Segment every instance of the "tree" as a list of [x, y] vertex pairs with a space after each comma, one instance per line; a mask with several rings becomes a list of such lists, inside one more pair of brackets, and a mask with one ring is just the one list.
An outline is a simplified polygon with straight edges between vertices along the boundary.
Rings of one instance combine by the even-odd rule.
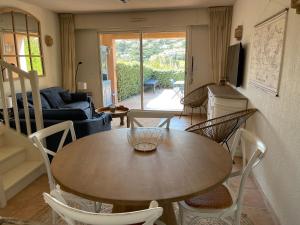
[[[186, 43], [184, 38], [176, 38], [174, 39], [163, 38], [159, 39], [143, 39], [143, 58], [144, 64], [153, 66], [159, 69], [184, 69], [185, 55], [185, 49]], [[130, 39], [126, 40], [124, 39], [116, 40], [116, 49], [117, 61], [138, 62], [140, 61], [140, 47], [139, 40]]]

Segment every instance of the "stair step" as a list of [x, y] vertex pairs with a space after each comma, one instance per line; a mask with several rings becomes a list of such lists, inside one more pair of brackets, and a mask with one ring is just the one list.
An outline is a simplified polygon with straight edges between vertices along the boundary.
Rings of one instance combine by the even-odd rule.
[[24, 148], [20, 146], [7, 146], [5, 145], [0, 147], [0, 174], [4, 174], [5, 173], [16, 166], [23, 162], [26, 158], [26, 152]]
[[0, 147], [0, 163], [4, 161], [5, 160], [6, 160], [10, 157], [14, 156], [14, 155], [19, 153], [20, 152], [25, 150], [24, 147], [18, 146], [5, 146], [5, 145]]
[[2, 177], [3, 181], [3, 186], [4, 190], [6, 193], [7, 199], [8, 199], [16, 193], [21, 190], [33, 181], [44, 172], [44, 166], [42, 161], [24, 161], [23, 163], [5, 173]]

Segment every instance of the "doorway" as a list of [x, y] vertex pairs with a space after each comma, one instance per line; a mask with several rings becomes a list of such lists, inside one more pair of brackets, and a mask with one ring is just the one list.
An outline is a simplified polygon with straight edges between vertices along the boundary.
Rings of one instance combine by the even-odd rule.
[[[107, 33], [99, 34], [100, 42], [101, 62], [104, 96], [104, 105], [108, 106], [112, 104], [119, 105], [123, 105], [131, 109], [159, 110], [166, 111], [183, 111], [183, 106], [180, 101], [184, 94], [185, 80], [186, 36], [186, 32], [148, 32], [142, 33], [138, 32], [134, 33]], [[111, 98], [111, 101], [106, 100]]]

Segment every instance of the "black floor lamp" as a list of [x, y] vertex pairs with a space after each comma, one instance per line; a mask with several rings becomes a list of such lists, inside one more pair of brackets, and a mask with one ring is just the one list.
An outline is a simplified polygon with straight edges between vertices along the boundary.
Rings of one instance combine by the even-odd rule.
[[79, 66], [84, 62], [80, 61], [77, 63], [75, 77], [75, 84], [76, 88], [75, 88], [77, 92], [77, 78]]

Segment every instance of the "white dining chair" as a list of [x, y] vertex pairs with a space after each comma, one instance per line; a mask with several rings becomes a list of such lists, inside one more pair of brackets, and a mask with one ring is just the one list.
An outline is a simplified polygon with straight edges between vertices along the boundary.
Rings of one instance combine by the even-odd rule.
[[231, 149], [230, 151], [233, 164], [235, 164], [235, 156], [237, 151], [240, 150], [241, 152], [241, 166], [236, 170], [234, 170], [234, 167], [229, 177], [230, 178], [242, 175], [242, 173], [246, 166], [246, 157], [247, 159], [246, 150], [245, 141], [242, 141], [242, 139], [241, 135], [245, 132], [247, 132], [245, 129], [241, 128], [239, 129], [238, 129], [234, 136], [233, 141], [230, 148]]
[[152, 119], [157, 118], [161, 119], [159, 123], [160, 124], [155, 125], [158, 127], [164, 127], [168, 129], [169, 128], [171, 119], [175, 116], [174, 113], [161, 111], [147, 110], [139, 110], [133, 109], [128, 111], [127, 116], [129, 119], [131, 128], [133, 128], [136, 126], [140, 127], [144, 127], [143, 123], [137, 119], [147, 119], [145, 118]]
[[74, 225], [78, 222], [83, 224], [102, 225], [128, 225], [132, 224], [149, 225], [153, 225], [154, 223], [158, 225], [163, 225], [164, 223], [156, 220], [163, 214], [163, 208], [159, 207], [157, 201], [152, 201], [148, 209], [137, 211], [121, 213], [95, 213], [89, 212], [68, 206], [66, 202], [61, 194], [59, 189], [55, 189], [51, 191], [50, 195], [47, 193], [43, 193], [43, 196], [46, 203], [69, 225]]
[[[73, 125], [73, 121], [64, 121], [66, 122], [59, 123], [40, 130], [30, 135], [29, 138], [36, 146], [39, 150], [43, 158], [47, 173], [50, 190], [51, 191], [56, 189], [56, 183], [51, 172], [50, 162], [48, 155], [55, 157], [55, 153], [61, 150], [65, 143], [67, 137], [70, 132], [72, 141], [76, 141], [76, 136]], [[68, 204], [73, 204], [80, 205], [82, 209], [98, 212], [101, 208], [101, 203], [91, 201], [72, 194], [67, 192], [62, 192], [65, 199], [70, 203]], [[55, 152], [45, 147], [44, 143], [46, 142], [46, 138], [50, 136], [58, 133], [62, 133], [61, 139], [58, 146], [57, 151]], [[53, 222], [56, 222], [57, 216], [53, 213]]]
[[[246, 153], [246, 145], [255, 147], [255, 151], [251, 156], [247, 164], [245, 160], [243, 168], [242, 166], [242, 171], [238, 171], [238, 173], [232, 173], [230, 177], [235, 177], [241, 173], [241, 178], [239, 182], [239, 189], [235, 192], [226, 184], [222, 184], [209, 192], [187, 200], [179, 202], [179, 218], [181, 222], [181, 225], [190, 224], [198, 218], [210, 218], [214, 217], [223, 220], [227, 224], [240, 225], [241, 213], [241, 206], [243, 198], [245, 184], [248, 177], [253, 168], [258, 165], [264, 156], [266, 152], [266, 147], [264, 143], [258, 138], [248, 131], [240, 127], [236, 134], [235, 142], [236, 148], [238, 143], [240, 140], [243, 153]], [[232, 217], [233, 221], [228, 220], [228, 217]], [[235, 147], [232, 151], [236, 151]], [[234, 155], [234, 152], [231, 154]]]
[[[48, 155], [54, 157], [56, 153], [57, 152], [60, 151], [65, 143], [66, 138], [69, 132], [70, 132], [72, 140], [73, 141], [77, 140], [76, 139], [76, 135], [74, 130], [73, 123], [72, 121], [64, 121], [66, 122], [59, 123], [40, 130], [30, 135], [29, 134], [29, 139], [33, 141], [33, 142], [38, 148], [39, 149], [44, 161], [46, 168], [50, 189], [51, 190], [55, 189], [56, 184], [51, 172], [50, 165], [50, 161]], [[63, 132], [62, 136], [56, 151], [49, 150], [45, 145], [46, 138], [50, 136], [61, 132]]]

